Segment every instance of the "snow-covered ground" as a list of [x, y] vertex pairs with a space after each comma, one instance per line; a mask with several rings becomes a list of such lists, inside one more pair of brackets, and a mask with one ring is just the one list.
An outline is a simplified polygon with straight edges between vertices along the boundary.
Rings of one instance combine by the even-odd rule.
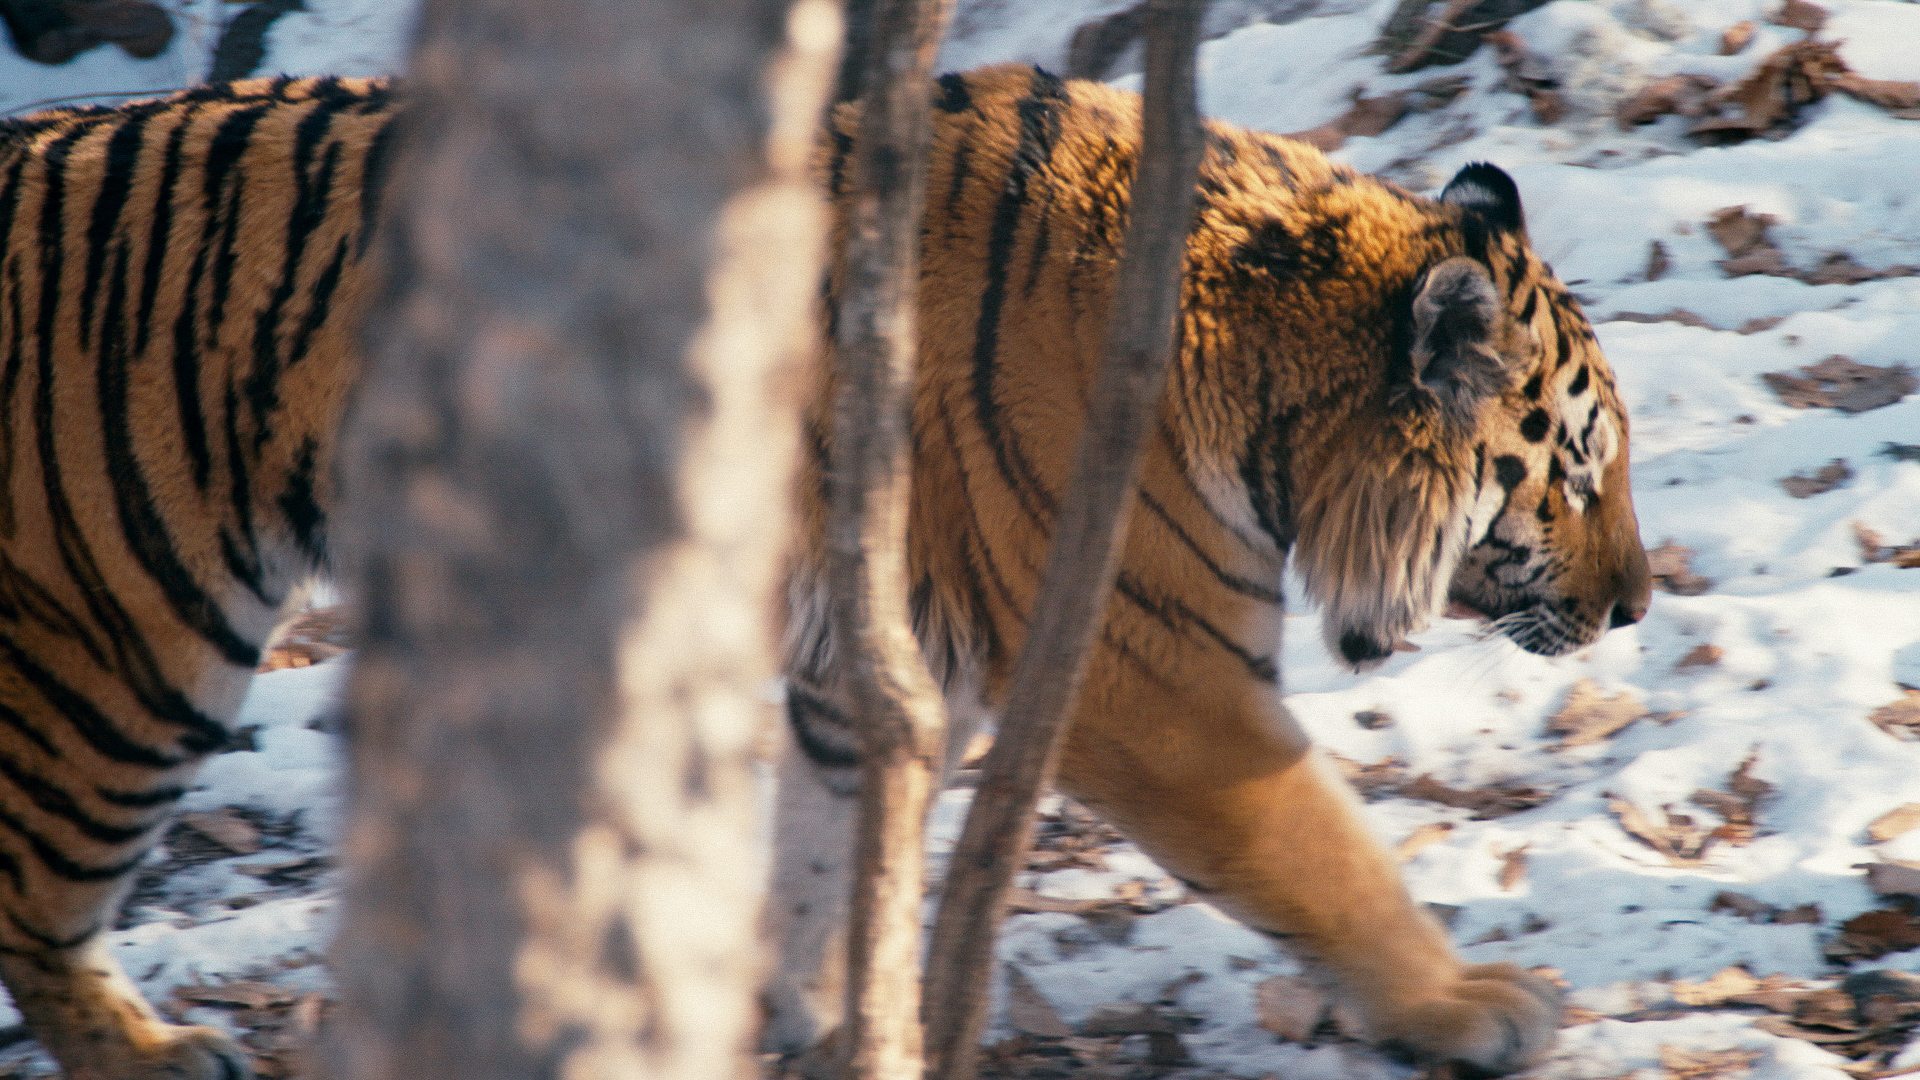
[[[1842, 356], [1872, 367], [1920, 366], [1920, 277], [1873, 274], [1920, 263], [1920, 122], [1839, 94], [1806, 108], [1784, 137], [1705, 147], [1678, 115], [1622, 132], [1612, 114], [1650, 79], [1684, 73], [1734, 83], [1804, 32], [1768, 23], [1776, 0], [1558, 0], [1509, 26], [1534, 86], [1552, 78], [1563, 115], [1545, 125], [1490, 46], [1461, 64], [1390, 77], [1364, 49], [1392, 6], [1382, 0], [1322, 0], [1313, 18], [1245, 24], [1203, 47], [1203, 101], [1210, 114], [1274, 132], [1305, 131], [1340, 117], [1355, 100], [1409, 91], [1424, 106], [1379, 135], [1349, 137], [1334, 157], [1431, 192], [1465, 161], [1492, 160], [1516, 176], [1536, 246], [1586, 303], [1631, 409], [1635, 494], [1645, 542], [1690, 549], [1691, 571], [1673, 566], [1645, 621], [1554, 662], [1445, 621], [1373, 675], [1349, 676], [1325, 656], [1312, 610], [1289, 617], [1283, 673], [1291, 707], [1325, 748], [1362, 769], [1379, 835], [1403, 851], [1413, 893], [1445, 908], [1467, 957], [1557, 968], [1577, 1008], [1541, 1078], [1611, 1078], [1634, 1072], [1839, 1080], [1848, 1035], [1877, 1030], [1882, 1060], [1920, 1064], [1920, 1047], [1894, 1058], [1905, 1022], [1812, 1016], [1833, 995], [1762, 999], [1877, 967], [1920, 972], [1920, 938], [1898, 915], [1841, 924], [1897, 902], [1875, 896], [1861, 865], [1920, 858], [1919, 816], [1883, 818], [1920, 798], [1920, 745], [1898, 738], [1902, 683], [1920, 688], [1920, 572], [1888, 561], [1889, 548], [1920, 543], [1920, 448], [1920, 394], [1863, 412], [1791, 407], [1761, 377]], [[1293, 1043], [1262, 1027], [1299, 998], [1298, 967], [1264, 939], [1191, 902], [1144, 857], [1060, 807], [1051, 833], [1001, 951], [1019, 977], [1004, 987], [995, 1038], [1014, 1038], [996, 1068], [1023, 1075], [1018, 1055], [1047, 1054], [1056, 1068], [1163, 1069], [1187, 1054], [1199, 1072], [1388, 1080], [1407, 1073], [1324, 1026]], [[242, 978], [284, 988], [289, 1002], [326, 984], [311, 960], [323, 947], [331, 892], [319, 855], [336, 812], [325, 712], [341, 662], [262, 676], [245, 709], [256, 747], [216, 758], [188, 810], [248, 821], [263, 851], [224, 855], [143, 887], [115, 944], [150, 994], [192, 1003], [196, 987]], [[187, 28], [163, 56], [137, 63], [106, 47], [55, 69], [0, 55], [0, 112], [67, 93], [173, 88], [204, 71], [220, 3], [177, 0]], [[388, 70], [398, 61], [405, 10], [391, 0], [312, 0], [273, 28], [268, 65], [296, 72]], [[1121, 0], [962, 0], [942, 67], [1018, 59], [1060, 68], [1074, 27], [1128, 6]], [[1920, 5], [1879, 0], [1822, 0], [1841, 59], [1866, 78], [1920, 80]], [[1738, 206], [1776, 219], [1768, 235], [1792, 275], [1726, 276], [1710, 221]], [[933, 847], [950, 844], [967, 796], [956, 790], [941, 801]], [[1795, 498], [1779, 480], [1813, 476], [1838, 459], [1830, 489]], [[1743, 50], [1721, 57], [1723, 32], [1750, 20], [1755, 34]], [[1698, 984], [1734, 964], [1772, 982]], [[1242, 0], [1229, 24], [1288, 7]], [[1859, 273], [1816, 274], [1839, 252]], [[231, 1008], [199, 1005], [194, 1017], [231, 1022]]]

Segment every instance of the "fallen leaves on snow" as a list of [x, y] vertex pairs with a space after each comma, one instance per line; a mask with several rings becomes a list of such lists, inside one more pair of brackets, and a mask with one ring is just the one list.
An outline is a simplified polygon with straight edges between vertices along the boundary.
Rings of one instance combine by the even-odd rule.
[[1717, 666], [1724, 656], [1724, 651], [1721, 647], [1711, 644], [1701, 644], [1688, 651], [1675, 665], [1675, 671], [1686, 671]]
[[1778, 481], [1782, 488], [1793, 498], [1804, 499], [1833, 490], [1843, 485], [1854, 476], [1853, 471], [1844, 459], [1835, 459], [1809, 476], [1797, 472]]
[[1604, 741], [1648, 714], [1645, 707], [1624, 690], [1610, 697], [1603, 696], [1597, 683], [1593, 679], [1583, 677], [1574, 684], [1560, 710], [1548, 720], [1546, 731], [1561, 738], [1560, 748], [1576, 747]]
[[1858, 522], [1854, 522], [1852, 526], [1864, 561], [1868, 563], [1889, 563], [1902, 568], [1920, 568], [1920, 537], [1906, 545], [1888, 545], [1878, 532]]
[[1920, 741], [1920, 689], [1902, 686], [1902, 697], [1873, 711], [1867, 719], [1889, 734], [1906, 741]]
[[1667, 539], [1658, 547], [1647, 552], [1650, 575], [1654, 578], [1655, 586], [1672, 594], [1686, 596], [1700, 595], [1712, 587], [1712, 581], [1694, 572], [1690, 566], [1693, 550]]
[[1622, 829], [1678, 866], [1696, 865], [1716, 842], [1743, 847], [1758, 835], [1757, 812], [1759, 804], [1774, 791], [1771, 784], [1752, 775], [1751, 771], [1758, 753], [1750, 754], [1729, 776], [1726, 790], [1697, 789], [1688, 801], [1721, 817], [1721, 825], [1696, 821], [1692, 815], [1676, 811], [1671, 805], [1662, 808], [1657, 818], [1625, 799], [1610, 795], [1608, 805]]
[[1762, 379], [1784, 403], [1794, 408], [1831, 407], [1849, 413], [1859, 413], [1895, 403], [1920, 386], [1914, 375], [1902, 366], [1880, 367], [1858, 363], [1845, 356], [1834, 354], [1814, 365], [1801, 368], [1799, 375], [1783, 372], [1764, 373]]
[[1551, 793], [1523, 784], [1492, 784], [1470, 789], [1456, 789], [1441, 783], [1427, 773], [1402, 785], [1395, 793], [1402, 797], [1431, 802], [1472, 811], [1474, 821], [1507, 816], [1533, 808], [1551, 800]]
[[1920, 825], [1920, 803], [1907, 803], [1882, 815], [1869, 824], [1867, 831], [1872, 843], [1884, 843], [1908, 832]]

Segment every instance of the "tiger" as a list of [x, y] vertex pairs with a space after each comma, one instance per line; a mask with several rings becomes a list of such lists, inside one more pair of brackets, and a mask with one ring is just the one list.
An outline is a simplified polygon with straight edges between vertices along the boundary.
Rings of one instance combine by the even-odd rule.
[[102, 939], [133, 877], [205, 758], [227, 745], [241, 698], [286, 604], [326, 562], [337, 431], [359, 370], [357, 332], [373, 283], [368, 252], [396, 129], [394, 95], [382, 81], [282, 77], [203, 87], [168, 98], [110, 108], [68, 108], [0, 122], [0, 915], [0, 977], [35, 1036], [73, 1080], [245, 1080], [253, 1075], [246, 1052], [219, 1030], [165, 1023], [109, 954]]
[[[1504, 1075], [1541, 1059], [1561, 1018], [1558, 987], [1510, 964], [1465, 965], [1365, 825], [1356, 797], [1286, 709], [1281, 692], [1282, 571], [1288, 559], [1323, 616], [1325, 646], [1353, 670], [1371, 669], [1443, 610], [1470, 613], [1529, 653], [1564, 656], [1645, 615], [1651, 586], [1629, 488], [1628, 413], [1580, 304], [1531, 248], [1516, 183], [1493, 164], [1466, 165], [1433, 200], [1339, 166], [1302, 142], [1209, 122], [1184, 262], [1172, 365], [1124, 532], [1119, 567], [1060, 756], [1055, 787], [1113, 823], [1197, 897], [1281, 943], [1326, 977], [1363, 1036], [1400, 1058]], [[1026, 66], [998, 66], [936, 80], [920, 257], [906, 557], [913, 629], [952, 714], [948, 759], [1006, 696], [1100, 359], [1139, 152], [1138, 96]], [[828, 365], [822, 365], [806, 427], [785, 649], [789, 749], [781, 765], [771, 929], [781, 953], [766, 998], [766, 1049], [791, 1053], [828, 1046], [841, 1011], [846, 896], [860, 765], [828, 618], [823, 488], [833, 468]], [[837, 111], [820, 162], [844, 233], [859, 106]], [[824, 300], [829, 327], [839, 274], [831, 270]]]

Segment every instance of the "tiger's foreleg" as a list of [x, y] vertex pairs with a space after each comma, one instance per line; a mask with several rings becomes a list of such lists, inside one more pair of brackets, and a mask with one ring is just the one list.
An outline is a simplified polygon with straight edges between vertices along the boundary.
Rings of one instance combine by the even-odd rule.
[[1496, 1075], [1514, 1071], [1539, 1058], [1559, 1025], [1559, 993], [1551, 984], [1507, 964], [1470, 966], [1458, 960], [1438, 923], [1407, 894], [1394, 863], [1367, 829], [1352, 790], [1309, 745], [1269, 686], [1248, 684], [1243, 698], [1190, 688], [1186, 694], [1132, 684], [1089, 694], [1071, 732], [1060, 775], [1061, 787], [1102, 813], [1205, 899], [1327, 969], [1376, 1044], [1415, 1061], [1457, 1061]]
[[0, 953], [0, 976], [32, 1030], [72, 1080], [248, 1080], [254, 1075], [244, 1052], [227, 1035], [209, 1027], [172, 1025], [159, 1017], [108, 952], [102, 936], [96, 932], [82, 943], [66, 947], [48, 941], [21, 948], [10, 941]]

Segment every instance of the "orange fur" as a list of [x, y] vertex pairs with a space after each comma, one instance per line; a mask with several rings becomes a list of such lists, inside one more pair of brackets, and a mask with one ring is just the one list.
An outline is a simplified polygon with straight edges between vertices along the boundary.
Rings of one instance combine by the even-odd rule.
[[[1122, 564], [1060, 765], [1058, 786], [1105, 815], [1197, 893], [1327, 965], [1377, 1040], [1415, 1056], [1506, 1072], [1535, 1059], [1558, 1017], [1552, 988], [1510, 968], [1464, 968], [1368, 832], [1346, 787], [1318, 763], [1279, 697], [1280, 571], [1288, 555], [1327, 616], [1328, 644], [1357, 667], [1373, 663], [1453, 596], [1515, 626], [1549, 607], [1559, 622], [1514, 638], [1543, 652], [1560, 652], [1645, 609], [1646, 575], [1626, 483], [1625, 416], [1579, 309], [1528, 248], [1510, 180], [1489, 167], [1470, 168], [1435, 202], [1335, 166], [1301, 143], [1212, 124], [1185, 262], [1177, 357], [1127, 529]], [[1014, 66], [940, 79], [924, 226], [909, 558], [920, 644], [951, 696], [1000, 700], [1017, 654], [1100, 353], [1137, 150], [1135, 96]], [[789, 715], [806, 762], [785, 776], [831, 786], [853, 756], [834, 705], [834, 652], [820, 621], [821, 484], [831, 467], [822, 378], [800, 502], [804, 533], [791, 588]], [[840, 199], [858, 109], [842, 109], [823, 165]], [[1513, 588], [1498, 557], [1523, 545], [1546, 570]], [[803, 1002], [814, 986], [773, 998], [776, 1028]], [[1546, 429], [1528, 418], [1551, 404]]]
[[355, 335], [371, 282], [362, 262], [391, 107], [384, 85], [363, 80], [253, 80], [111, 109], [65, 109], [0, 124], [0, 656], [0, 911], [0, 974], [36, 1035], [75, 1080], [238, 1080], [250, 1074], [244, 1053], [217, 1031], [163, 1024], [104, 950], [99, 935], [203, 758], [219, 748], [283, 603], [323, 558], [336, 428], [358, 369]]

